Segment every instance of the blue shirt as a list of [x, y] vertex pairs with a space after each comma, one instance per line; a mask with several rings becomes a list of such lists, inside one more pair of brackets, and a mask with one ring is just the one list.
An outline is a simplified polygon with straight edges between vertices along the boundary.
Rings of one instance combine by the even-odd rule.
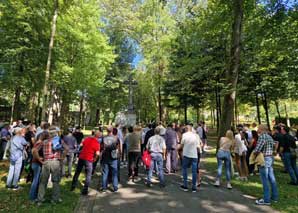
[[29, 143], [24, 139], [24, 137], [16, 135], [16, 136], [13, 137], [11, 141], [11, 145], [10, 150], [11, 154], [10, 155], [10, 159], [12, 162], [16, 162], [18, 159], [22, 158], [23, 154], [24, 146], [25, 146]]
[[7, 141], [7, 137], [11, 136], [10, 135], [10, 132], [5, 128], [4, 127], [1, 131], [1, 139], [5, 140], [6, 141]]

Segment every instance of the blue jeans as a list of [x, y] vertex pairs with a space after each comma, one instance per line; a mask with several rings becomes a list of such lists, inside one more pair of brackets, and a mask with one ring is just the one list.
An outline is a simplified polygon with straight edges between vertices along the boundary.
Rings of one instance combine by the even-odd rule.
[[296, 158], [292, 158], [290, 152], [287, 152], [283, 153], [284, 162], [286, 169], [288, 172], [291, 178], [291, 181], [294, 183], [298, 183], [298, 171], [296, 163]]
[[78, 179], [83, 168], [85, 167], [86, 176], [86, 180], [83, 188], [83, 192], [88, 192], [88, 188], [91, 182], [91, 180], [93, 164], [91, 161], [83, 160], [84, 159], [79, 159], [75, 173], [75, 174], [72, 181], [72, 186], [74, 189], [77, 185], [78, 181]]
[[148, 174], [148, 178], [147, 176], [148, 183], [151, 183], [152, 173], [153, 173], [154, 165], [157, 165], [157, 170], [159, 177], [160, 184], [163, 185], [165, 184], [163, 169], [163, 158], [161, 153], [151, 153], [151, 163]]
[[217, 154], [218, 171], [217, 178], [220, 179], [222, 174], [222, 165], [223, 165], [222, 161], [224, 161], [226, 174], [226, 179], [229, 183], [231, 179], [231, 163], [230, 152], [228, 151], [219, 150]]
[[29, 194], [29, 198], [30, 200], [34, 200], [37, 199], [38, 191], [39, 182], [41, 170], [41, 165], [38, 163], [32, 163], [33, 176], [33, 180], [31, 186]]
[[21, 170], [22, 164], [22, 157], [21, 157], [15, 162], [10, 162], [9, 173], [8, 172], [7, 182], [7, 186], [9, 187], [13, 187], [17, 186], [17, 182], [18, 183]]
[[114, 160], [103, 161], [102, 168], [103, 177], [102, 183], [102, 187], [104, 190], [107, 189], [108, 182], [108, 178], [109, 170], [110, 168], [112, 171], [112, 182], [114, 190], [118, 190], [118, 159]]
[[[278, 193], [277, 186], [274, 174], [273, 168], [274, 158], [272, 157], [265, 157], [265, 166], [263, 166], [259, 168], [260, 176], [262, 183], [263, 187], [263, 191], [264, 197], [263, 196], [264, 201], [270, 203], [271, 199], [276, 201], [277, 199], [278, 201]], [[272, 194], [270, 198], [270, 190], [269, 183], [271, 186], [271, 190]]]
[[197, 178], [197, 167], [198, 159], [196, 158], [191, 158], [184, 156], [183, 157], [182, 165], [183, 181], [183, 186], [187, 188], [187, 181], [188, 179], [187, 170], [191, 165], [192, 169], [192, 188], [195, 189], [197, 188], [196, 184]]

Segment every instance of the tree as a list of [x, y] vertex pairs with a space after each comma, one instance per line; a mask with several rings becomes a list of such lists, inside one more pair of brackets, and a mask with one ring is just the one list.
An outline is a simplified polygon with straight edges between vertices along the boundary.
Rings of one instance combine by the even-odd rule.
[[241, 43], [242, 26], [243, 20], [243, 0], [234, 0], [233, 3], [234, 18], [233, 25], [231, 40], [231, 52], [229, 69], [226, 72], [225, 79], [228, 86], [225, 93], [224, 98], [222, 109], [222, 114], [220, 123], [219, 136], [224, 136], [225, 132], [230, 128], [233, 120], [234, 112], [234, 107], [236, 94], [240, 63]]

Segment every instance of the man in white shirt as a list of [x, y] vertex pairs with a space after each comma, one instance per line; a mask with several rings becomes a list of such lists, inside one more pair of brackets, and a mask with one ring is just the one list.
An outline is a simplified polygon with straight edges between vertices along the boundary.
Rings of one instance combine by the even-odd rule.
[[181, 145], [180, 149], [183, 149], [182, 174], [183, 172], [183, 184], [180, 188], [184, 191], [188, 191], [187, 181], [188, 177], [187, 172], [187, 168], [192, 167], [192, 192], [196, 192], [197, 188], [196, 181], [197, 181], [197, 177], [198, 157], [198, 152], [200, 152], [200, 148], [201, 141], [200, 136], [192, 132], [192, 128], [189, 124], [187, 127], [187, 132], [182, 135], [182, 138]]
[[166, 146], [164, 138], [160, 136], [160, 128], [158, 127], [154, 130], [155, 135], [149, 138], [146, 148], [149, 150], [151, 157], [151, 163], [148, 174], [147, 181], [147, 186], [151, 187], [151, 181], [153, 169], [155, 164], [157, 164], [157, 168], [159, 177], [160, 185], [161, 187], [165, 187], [165, 184], [163, 170], [163, 160], [167, 159], [165, 158]]

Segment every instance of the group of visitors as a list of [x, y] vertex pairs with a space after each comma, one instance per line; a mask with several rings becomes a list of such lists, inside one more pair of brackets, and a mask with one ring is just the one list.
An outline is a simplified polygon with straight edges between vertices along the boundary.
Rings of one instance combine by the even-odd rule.
[[[7, 156], [10, 162], [9, 172], [7, 177], [6, 188], [14, 190], [20, 190], [19, 183], [23, 169], [27, 170], [28, 174], [27, 181], [32, 181], [29, 198], [40, 206], [45, 200], [45, 195], [49, 180], [51, 181], [53, 186], [52, 195], [52, 203], [62, 202], [60, 195], [60, 181], [62, 177], [72, 178], [71, 192], [77, 187], [80, 174], [84, 169], [86, 176], [81, 194], [87, 196], [92, 177], [95, 173], [99, 164], [101, 168], [102, 180], [100, 189], [103, 193], [107, 191], [109, 182], [111, 183], [113, 192], [117, 192], [120, 179], [120, 165], [127, 165], [128, 181], [134, 181], [138, 178], [140, 165], [145, 165], [147, 176], [145, 183], [148, 187], [152, 187], [152, 177], [154, 173], [158, 176], [161, 189], [166, 186], [165, 174], [177, 173], [179, 164], [181, 165], [183, 181], [180, 187], [183, 191], [189, 191], [187, 169], [191, 168], [192, 178], [191, 191], [196, 192], [200, 186], [201, 179], [200, 170], [200, 159], [207, 147], [207, 130], [205, 122], [201, 122], [195, 127], [191, 124], [180, 126], [174, 123], [169, 123], [165, 129], [161, 121], [158, 125], [154, 123], [149, 124], [144, 128], [138, 125], [126, 127], [118, 125], [114, 126], [100, 127], [92, 132], [91, 136], [85, 137], [79, 127], [69, 129], [62, 133], [57, 126], [51, 126], [44, 121], [38, 128], [30, 122], [25, 124], [20, 120], [11, 126], [6, 124], [1, 127], [0, 161]], [[260, 125], [255, 129], [251, 129], [249, 125], [238, 125], [236, 130], [228, 130], [225, 135], [219, 139], [217, 152], [218, 172], [214, 185], [218, 188], [221, 184], [222, 168], [224, 163], [226, 175], [226, 188], [232, 189], [231, 180], [233, 175], [238, 173], [238, 180], [247, 181], [249, 176], [259, 172], [263, 186], [264, 197], [255, 202], [260, 205], [268, 205], [278, 200], [278, 191], [273, 169], [274, 158], [275, 154], [280, 154], [286, 172], [290, 175], [290, 185], [298, 185], [298, 170], [296, 164], [297, 151], [296, 140], [290, 133], [290, 129], [283, 124], [275, 125], [273, 132], [269, 132], [266, 125]], [[71, 175], [74, 163], [76, 165], [75, 174]], [[149, 160], [149, 165], [144, 161]]]
[[[278, 190], [273, 168], [274, 158], [277, 154], [279, 154], [285, 167], [286, 172], [289, 173], [291, 181], [288, 183], [291, 185], [298, 185], [298, 170], [296, 165], [297, 153], [296, 139], [290, 132], [290, 128], [285, 126], [284, 124], [279, 124], [275, 126], [273, 132], [269, 132], [267, 125], [260, 124], [257, 129], [250, 130], [248, 125], [238, 125], [236, 131], [230, 130], [226, 132], [225, 136], [220, 138], [218, 145], [217, 157], [218, 167], [218, 173], [214, 185], [219, 188], [222, 172], [222, 166], [224, 161], [226, 175], [227, 187], [228, 189], [232, 189], [231, 182], [231, 176], [234, 171], [233, 164], [233, 158], [239, 175], [238, 179], [244, 181], [248, 181], [248, 175], [255, 175], [258, 171], [262, 181], [264, 197], [255, 201], [257, 205], [269, 205], [273, 202], [277, 202], [278, 198]], [[271, 196], [270, 193], [270, 187], [271, 189]]]
[[[59, 128], [55, 126], [51, 126], [44, 121], [37, 129], [34, 123], [26, 122], [19, 121], [11, 126], [8, 124], [4, 124], [1, 130], [1, 160], [6, 157], [10, 162], [9, 172], [7, 178], [6, 185], [7, 189], [18, 190], [21, 188], [18, 184], [20, 180], [21, 174], [25, 169], [28, 174], [26, 180], [27, 182], [31, 181], [32, 182], [29, 194], [29, 199], [40, 204], [44, 201], [45, 193], [50, 178], [53, 186], [52, 199], [52, 203], [61, 202], [60, 193], [60, 181], [62, 176], [71, 177], [72, 165], [75, 160], [75, 156], [78, 150], [78, 143], [76, 137], [80, 131], [78, 127], [72, 136], [72, 130], [62, 136]], [[65, 164], [68, 164], [68, 172], [65, 176]]]

